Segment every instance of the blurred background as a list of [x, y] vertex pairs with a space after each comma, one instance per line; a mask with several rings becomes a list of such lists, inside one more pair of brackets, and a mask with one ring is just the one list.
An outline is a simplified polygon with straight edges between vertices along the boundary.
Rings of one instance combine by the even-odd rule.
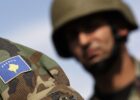
[[[59, 57], [56, 53], [52, 43], [51, 36], [51, 29], [52, 31], [50, 20], [51, 19], [50, 15], [50, 11], [51, 3], [54, 0], [0, 0], [0, 37], [2, 37], [10, 40], [27, 46], [40, 51], [44, 53], [54, 59], [64, 70], [70, 80], [71, 84], [71, 86], [81, 94], [85, 99], [86, 100], [89, 98], [93, 91], [93, 85], [94, 83], [91, 78], [89, 74], [83, 70], [80, 64], [73, 59], [63, 59]], [[140, 30], [135, 30], [129, 37], [129, 42], [126, 44], [128, 48], [130, 53], [135, 57], [140, 60]], [[138, 23], [139, 23], [140, 26], [140, 15], [139, 10], [140, 0], [124, 0], [131, 8], [134, 13]]]

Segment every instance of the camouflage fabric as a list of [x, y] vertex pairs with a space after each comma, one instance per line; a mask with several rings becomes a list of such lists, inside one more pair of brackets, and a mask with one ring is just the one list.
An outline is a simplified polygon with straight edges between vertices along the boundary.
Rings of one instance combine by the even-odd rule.
[[0, 38], [0, 62], [4, 61], [5, 60], [14, 56], [19, 55], [26, 61], [31, 68], [32, 70], [28, 72], [23, 73], [19, 75], [15, 78], [6, 84], [0, 79], [0, 100], [83, 100], [81, 96], [70, 87], [69, 81], [62, 69], [59, 66], [59, 65], [50, 58], [47, 56], [39, 52], [34, 50], [10, 41]]
[[[135, 66], [136, 66], [136, 78], [133, 84], [131, 84], [131, 88], [128, 95], [127, 95], [129, 97], [125, 98], [125, 97], [116, 97], [120, 99], [115, 99], [115, 100], [140, 100], [140, 62], [138, 62], [137, 60], [135, 60]], [[93, 97], [90, 100], [101, 100], [101, 99], [99, 99], [99, 97], [95, 95], [93, 95]], [[93, 93], [96, 94], [96, 93]], [[127, 99], [127, 98], [129, 98]], [[125, 98], [125, 99], [124, 99]], [[114, 99], [113, 100], [114, 100]]]

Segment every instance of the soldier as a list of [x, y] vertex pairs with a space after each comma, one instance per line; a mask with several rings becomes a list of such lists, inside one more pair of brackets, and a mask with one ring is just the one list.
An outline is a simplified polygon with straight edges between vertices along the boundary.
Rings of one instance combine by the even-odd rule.
[[127, 42], [129, 33], [134, 30], [138, 27], [134, 17], [131, 11], [127, 5], [121, 0], [55, 0], [52, 4], [52, 16], [53, 34], [52, 36], [55, 47], [57, 51], [60, 56], [66, 58], [73, 57], [82, 64], [84, 69], [88, 71], [93, 77], [95, 80], [95, 92], [91, 98], [91, 100], [140, 100], [140, 63], [129, 54], [125, 44]]
[[57, 63], [47, 56], [39, 52], [29, 48], [2, 38], [0, 38], [0, 88], [0, 100], [83, 100], [81, 96], [70, 87], [69, 81], [62, 69], [61, 69]]

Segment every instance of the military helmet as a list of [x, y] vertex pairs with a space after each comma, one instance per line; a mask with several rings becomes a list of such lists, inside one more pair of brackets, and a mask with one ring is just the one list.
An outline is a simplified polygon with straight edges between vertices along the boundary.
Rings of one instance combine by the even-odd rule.
[[[63, 27], [68, 23], [72, 21], [74, 21], [80, 18], [88, 16], [92, 14], [93, 15], [98, 13], [102, 13], [106, 14], [106, 12], [110, 12], [111, 13], [117, 11], [120, 16], [125, 19], [128, 25], [130, 30], [133, 30], [137, 28], [137, 24], [133, 15], [131, 11], [127, 5], [121, 0], [54, 0], [54, 2], [52, 4], [51, 15], [52, 19], [53, 33], [52, 37], [54, 45], [59, 55], [63, 57], [71, 57], [71, 54], [69, 50], [67, 45], [66, 40], [62, 31], [63, 31]], [[113, 18], [113, 15], [110, 14], [112, 18]]]

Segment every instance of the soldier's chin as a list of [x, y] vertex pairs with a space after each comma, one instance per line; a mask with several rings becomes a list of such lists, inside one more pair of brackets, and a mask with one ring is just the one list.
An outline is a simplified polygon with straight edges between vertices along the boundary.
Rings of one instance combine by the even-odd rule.
[[111, 56], [101, 61], [94, 63], [95, 64], [85, 65], [83, 64], [85, 69], [90, 73], [95, 76], [96, 74], [96, 76], [99, 75], [97, 76], [103, 75], [109, 72], [113, 69], [113, 67], [117, 62], [121, 60], [120, 55], [121, 55], [119, 49], [116, 53], [115, 51], [111, 54], [113, 55], [109, 55]]
[[97, 74], [105, 74], [110, 68], [111, 67], [106, 65], [110, 65], [111, 62], [107, 59], [103, 59], [105, 60], [95, 60], [91, 62], [87, 65], [84, 65], [84, 68], [89, 72], [92, 74], [96, 75]]
[[87, 64], [89, 65], [83, 64], [85, 69], [89, 72], [94, 75], [103, 75], [110, 71], [112, 68], [112, 67], [119, 58], [120, 60], [119, 54], [120, 56], [120, 52], [118, 50], [116, 53], [116, 50], [112, 50], [112, 54], [110, 56], [103, 58], [103, 56], [101, 60], [101, 58], [99, 59], [93, 60], [95, 61], [91, 63], [91, 62]]
[[[97, 57], [94, 57], [91, 59], [86, 62], [88, 62], [88, 66], [93, 66], [95, 64], [96, 66], [96, 64], [104, 61], [107, 57], [99, 56], [95, 56]], [[108, 55], [108, 57], [109, 57], [109, 56]]]

